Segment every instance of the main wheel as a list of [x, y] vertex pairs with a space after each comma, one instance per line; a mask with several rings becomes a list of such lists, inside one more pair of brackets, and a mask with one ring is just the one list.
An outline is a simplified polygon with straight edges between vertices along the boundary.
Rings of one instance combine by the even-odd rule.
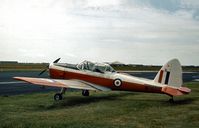
[[89, 96], [89, 91], [87, 90], [82, 90], [82, 95], [85, 96]]
[[54, 100], [59, 101], [57, 100], [62, 100], [63, 99], [62, 94], [58, 93], [57, 92], [54, 96]]

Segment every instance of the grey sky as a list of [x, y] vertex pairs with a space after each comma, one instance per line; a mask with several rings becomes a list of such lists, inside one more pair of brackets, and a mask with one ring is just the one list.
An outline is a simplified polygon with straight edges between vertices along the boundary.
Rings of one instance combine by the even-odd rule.
[[195, 0], [111, 0], [0, 0], [0, 60], [16, 60], [24, 62], [51, 62], [56, 58], [61, 57], [63, 62], [77, 63], [86, 59], [89, 60], [102, 62], [107, 61], [111, 62], [117, 60], [126, 63], [160, 64], [162, 64], [172, 58], [179, 58], [182, 64], [188, 64], [199, 65], [199, 1]]

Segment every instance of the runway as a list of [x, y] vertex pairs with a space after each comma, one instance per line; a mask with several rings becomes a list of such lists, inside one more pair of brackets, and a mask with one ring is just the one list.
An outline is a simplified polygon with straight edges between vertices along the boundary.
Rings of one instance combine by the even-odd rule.
[[21, 94], [32, 93], [36, 92], [40, 92], [59, 91], [59, 88], [49, 87], [42, 88], [42, 86], [36, 86], [22, 81], [18, 81], [14, 79], [13, 78], [13, 77], [18, 76], [35, 77], [40, 77], [47, 78], [49, 74], [45, 73], [41, 76], [39, 76], [37, 75], [41, 72], [34, 71], [32, 72], [26, 71], [24, 72], [0, 72], [0, 96], [16, 95]]
[[[37, 86], [21, 81], [14, 80], [13, 77], [19, 76], [34, 77], [39, 77], [48, 78], [48, 74], [46, 73], [45, 72], [42, 76], [38, 76], [39, 72], [38, 71], [34, 71], [30, 72], [29, 71], [21, 72], [13, 72], [9, 71], [11, 72], [0, 72], [0, 96], [16, 95], [21, 94], [31, 93], [38, 92], [45, 92], [54, 91], [56, 92], [60, 90], [60, 88], [50, 87], [45, 87], [45, 89], [41, 86]], [[126, 72], [129, 74], [134, 76], [146, 78], [150, 79], [154, 79], [154, 78], [157, 73], [158, 72], [139, 72], [135, 71], [137, 72]], [[195, 79], [199, 79], [199, 72], [191, 72], [187, 73], [183, 73], [183, 81], [185, 82], [194, 81]]]

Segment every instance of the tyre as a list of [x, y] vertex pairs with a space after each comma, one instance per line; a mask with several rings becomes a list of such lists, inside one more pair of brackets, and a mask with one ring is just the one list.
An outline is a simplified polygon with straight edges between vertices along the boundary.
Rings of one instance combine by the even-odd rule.
[[82, 95], [85, 96], [89, 96], [89, 91], [87, 90], [82, 90]]
[[63, 99], [62, 95], [60, 93], [56, 93], [54, 96], [54, 100], [56, 101], [61, 100]]

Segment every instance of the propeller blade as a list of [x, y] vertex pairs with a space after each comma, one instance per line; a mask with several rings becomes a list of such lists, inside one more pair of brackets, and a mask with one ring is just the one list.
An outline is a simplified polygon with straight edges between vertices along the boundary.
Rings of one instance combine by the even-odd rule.
[[39, 76], [43, 74], [43, 73], [47, 71], [47, 69], [44, 69], [43, 71], [39, 73]]
[[[41, 75], [48, 70], [49, 66], [48, 64], [46, 67], [46, 69], [45, 69], [39, 73], [39, 77]], [[57, 58], [59, 59], [57, 59], [52, 63], [58, 63], [61, 58]]]
[[52, 63], [58, 63], [58, 61], [62, 58], [59, 58], [57, 59]]
[[48, 64], [45, 69], [41, 71], [38, 75], [39, 77], [41, 75], [48, 70], [49, 66], [49, 64]]

